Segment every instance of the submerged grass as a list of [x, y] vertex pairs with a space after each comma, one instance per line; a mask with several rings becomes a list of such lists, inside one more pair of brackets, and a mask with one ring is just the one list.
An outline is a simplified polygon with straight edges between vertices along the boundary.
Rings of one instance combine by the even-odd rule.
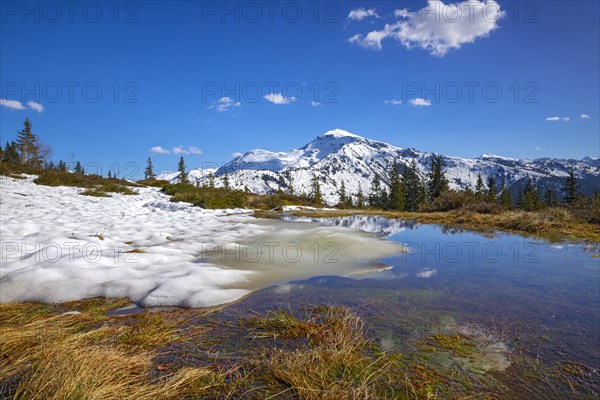
[[[230, 398], [269, 399], [427, 399], [512, 398], [513, 392], [490, 374], [473, 374], [456, 367], [445, 367], [429, 362], [428, 352], [420, 348], [427, 345], [438, 351], [449, 351], [460, 356], [469, 356], [477, 351], [468, 338], [460, 335], [434, 335], [407, 353], [383, 352], [371, 335], [369, 324], [353, 310], [343, 306], [316, 306], [293, 312], [279, 309], [250, 316], [237, 316], [228, 321], [214, 320], [197, 310], [177, 310], [107, 317], [107, 311], [128, 304], [126, 300], [109, 300], [94, 299], [57, 305], [32, 304], [0, 304], [0, 397], [12, 399], [153, 399], [201, 399]], [[525, 377], [534, 384], [526, 392], [530, 398], [542, 398], [535, 393], [545, 393], [549, 396], [573, 395], [594, 396], [598, 394], [596, 373], [584, 365], [566, 362], [546, 369], [535, 363], [509, 372], [516, 377], [515, 385], [525, 385]], [[230, 335], [235, 325], [240, 329], [233, 337], [239, 344], [229, 349], [220, 338]]]

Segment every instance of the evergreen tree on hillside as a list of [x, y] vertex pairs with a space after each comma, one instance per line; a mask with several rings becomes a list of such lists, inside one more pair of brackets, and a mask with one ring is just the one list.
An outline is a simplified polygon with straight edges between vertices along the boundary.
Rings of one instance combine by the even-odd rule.
[[153, 166], [152, 161], [150, 157], [148, 157], [144, 174], [146, 180], [150, 180], [155, 179], [155, 175], [153, 171]]
[[488, 179], [488, 185], [487, 183], [488, 188], [486, 194], [486, 200], [489, 202], [495, 202], [496, 200], [497, 192], [496, 185], [496, 181], [494, 177], [490, 176]]
[[413, 159], [409, 165], [405, 165], [402, 180], [402, 184], [405, 198], [404, 205], [405, 210], [413, 212], [418, 210], [419, 206], [425, 201], [426, 191], [418, 174], [416, 161]]
[[535, 188], [530, 179], [528, 178], [524, 187], [520, 193], [519, 207], [526, 211], [535, 211], [541, 209], [543, 205], [539, 190]]
[[428, 192], [430, 201], [434, 200], [441, 195], [444, 191], [448, 190], [448, 181], [445, 176], [444, 167], [444, 163], [442, 155], [433, 155], [431, 162], [431, 172], [429, 173], [427, 185], [428, 187]]
[[188, 176], [186, 170], [185, 162], [183, 156], [181, 156], [179, 162], [178, 166], [178, 170], [179, 174], [178, 179], [180, 184], [188, 183]]
[[564, 200], [566, 204], [570, 205], [574, 204], [578, 194], [579, 185], [577, 185], [577, 180], [575, 176], [574, 171], [571, 169], [568, 173], [568, 175], [565, 182], [565, 186], [561, 189], [564, 194]]
[[319, 206], [323, 204], [323, 200], [321, 192], [320, 183], [318, 177], [314, 174], [311, 180], [311, 194], [310, 196], [312, 201], [315, 205]]
[[20, 157], [17, 142], [16, 144], [13, 140], [9, 143], [7, 140], [3, 153], [2, 151], [2, 156], [1, 161], [16, 164], [20, 163]]
[[283, 174], [287, 182], [287, 184], [286, 193], [290, 195], [294, 195], [295, 192], [293, 183], [293, 179], [289, 170], [286, 170]]
[[112, 179], [112, 174], [110, 170], [108, 172], [107, 179]]
[[24, 128], [20, 131], [17, 132], [17, 147], [19, 154], [19, 164], [31, 166], [40, 169], [50, 154], [50, 150], [32, 131], [32, 125], [30, 120], [27, 117], [24, 122]]
[[59, 160], [58, 167], [57, 167], [59, 172], [65, 172], [67, 171], [67, 167], [66, 163], [62, 160]]
[[365, 206], [365, 197], [361, 187], [359, 184], [359, 189], [357, 194], [356, 197], [356, 207], [359, 208], [364, 208]]
[[480, 200], [482, 200], [484, 196], [485, 189], [485, 185], [481, 173], [479, 173], [477, 177], [476, 185], [475, 187], [475, 191], [476, 197]]
[[208, 175], [208, 185], [210, 188], [214, 188], [214, 175], [211, 171]]
[[391, 184], [390, 191], [388, 208], [392, 210], [399, 211], [404, 211], [405, 205], [405, 196], [402, 183], [400, 178], [399, 171], [399, 166], [395, 161], [394, 163], [391, 175]]
[[230, 183], [229, 178], [227, 174], [226, 173], [223, 177], [223, 182], [224, 188], [229, 190], [230, 188]]
[[543, 199], [546, 206], [551, 207], [555, 207], [558, 203], [556, 193], [553, 189], [549, 188], [544, 192], [544, 199]]
[[501, 181], [500, 188], [500, 192], [499, 190], [500, 196], [499, 201], [501, 205], [507, 209], [511, 209], [513, 207], [512, 196], [510, 188], [506, 186], [506, 180], [504, 175], [503, 174]]
[[17, 132], [17, 142], [20, 158], [20, 164], [26, 165], [30, 165], [36, 159], [35, 144], [35, 134], [33, 134], [31, 121], [26, 117], [24, 123], [24, 128], [20, 131]]
[[77, 161], [73, 172], [77, 174], [84, 174], [84, 169], [79, 161]]
[[352, 206], [352, 201], [351, 196], [347, 193], [345, 184], [344, 180], [342, 180], [338, 193], [339, 200], [338, 207], [346, 208]]
[[383, 197], [381, 185], [381, 181], [379, 175], [375, 174], [372, 182], [369, 197], [369, 206], [380, 208], [384, 208], [385, 204], [383, 204]]

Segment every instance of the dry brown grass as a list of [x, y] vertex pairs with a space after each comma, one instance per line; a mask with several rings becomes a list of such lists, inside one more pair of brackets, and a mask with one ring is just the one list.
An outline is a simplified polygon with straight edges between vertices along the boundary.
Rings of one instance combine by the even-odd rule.
[[267, 370], [267, 374], [286, 386], [288, 390], [303, 399], [362, 399], [381, 398], [382, 380], [392, 365], [391, 359], [383, 355], [378, 357], [372, 354], [371, 349], [373, 343], [365, 338], [364, 322], [349, 309], [342, 307], [325, 307], [312, 308], [305, 318], [299, 319], [287, 312], [278, 310], [270, 313], [263, 317], [258, 317], [250, 322], [257, 327], [259, 336], [270, 336], [293, 340], [304, 339], [308, 344], [294, 350], [287, 348], [269, 350], [261, 366]]
[[79, 315], [58, 315], [40, 312], [34, 318], [21, 318], [17, 317], [28, 305], [0, 305], [3, 317], [14, 312], [15, 318], [3, 318], [0, 339], [0, 382], [11, 387], [9, 395], [15, 399], [103, 399], [175, 399], [208, 395], [218, 387], [224, 385], [226, 376], [232, 372], [208, 368], [182, 368], [158, 377], [155, 373], [157, 368], [153, 362], [157, 349], [169, 343], [173, 343], [202, 333], [197, 330], [181, 331], [182, 320], [173, 315], [147, 314], [117, 318], [100, 318], [98, 314], [86, 313]]

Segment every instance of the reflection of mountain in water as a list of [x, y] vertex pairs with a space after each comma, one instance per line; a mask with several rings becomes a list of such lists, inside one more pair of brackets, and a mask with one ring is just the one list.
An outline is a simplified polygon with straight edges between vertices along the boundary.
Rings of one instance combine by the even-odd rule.
[[302, 217], [284, 216], [282, 220], [294, 222], [315, 222], [320, 223], [326, 226], [344, 227], [371, 233], [373, 233], [377, 236], [387, 236], [406, 229], [414, 229], [417, 223], [413, 221], [405, 221], [387, 218], [379, 216], [373, 216], [353, 215], [351, 216], [323, 218]]

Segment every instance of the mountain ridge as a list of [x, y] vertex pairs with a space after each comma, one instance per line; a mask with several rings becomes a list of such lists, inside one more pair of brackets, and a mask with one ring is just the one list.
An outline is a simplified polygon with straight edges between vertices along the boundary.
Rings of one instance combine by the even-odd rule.
[[[329, 204], [335, 204], [338, 200], [337, 191], [342, 181], [351, 195], [356, 195], [359, 190], [368, 193], [374, 176], [378, 174], [385, 189], [389, 186], [391, 168], [395, 162], [406, 165], [414, 159], [417, 164], [417, 170], [422, 179], [426, 179], [433, 155], [443, 157], [450, 187], [456, 189], [474, 188], [478, 173], [485, 177], [494, 176], [499, 180], [503, 175], [513, 191], [528, 178], [541, 187], [559, 190], [569, 170], [573, 169], [580, 181], [582, 193], [591, 194], [600, 187], [600, 160], [587, 156], [580, 160], [547, 158], [533, 159], [517, 159], [486, 153], [476, 158], [464, 158], [431, 152], [425, 152], [412, 148], [404, 148], [360, 136], [338, 128], [326, 132], [300, 148], [284, 152], [275, 152], [256, 148], [236, 157], [218, 169], [196, 169], [190, 171], [190, 178], [200, 185], [205, 184], [213, 173], [215, 187], [224, 186], [224, 176], [228, 177], [230, 187], [262, 194], [275, 192], [279, 190], [288, 191], [291, 185], [295, 193], [310, 194], [311, 180], [315, 174], [319, 179], [324, 200]], [[162, 173], [159, 178], [173, 181], [177, 179], [177, 172]]]

